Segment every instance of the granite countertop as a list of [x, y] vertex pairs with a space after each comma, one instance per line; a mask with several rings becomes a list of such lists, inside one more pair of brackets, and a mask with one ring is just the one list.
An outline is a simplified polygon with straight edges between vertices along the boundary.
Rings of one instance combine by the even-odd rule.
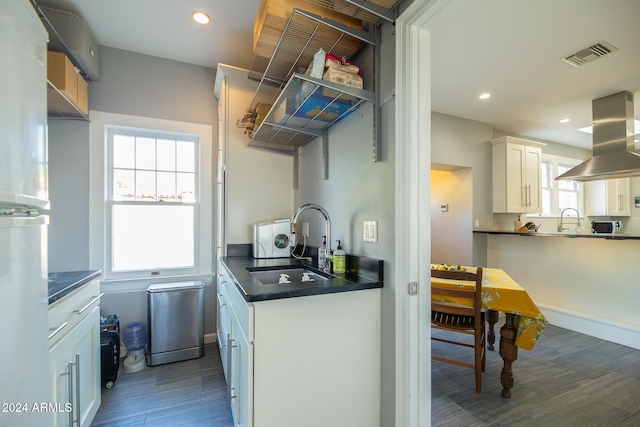
[[275, 284], [263, 284], [255, 278], [247, 268], [266, 268], [303, 267], [317, 271], [312, 265], [293, 258], [267, 259], [255, 259], [251, 257], [242, 256], [221, 258], [233, 276], [232, 280], [241, 294], [247, 302], [254, 302], [296, 297], [379, 288], [383, 288], [383, 261], [377, 259], [347, 255], [348, 272], [343, 274], [331, 274], [328, 279], [301, 283]]
[[75, 290], [81, 287], [85, 284], [97, 278], [101, 275], [101, 270], [86, 270], [82, 271], [56, 272], [48, 274], [49, 305], [50, 304], [64, 297]]
[[498, 234], [504, 234], [537, 237], [554, 237], [577, 238], [582, 238], [616, 240], [640, 240], [640, 236], [638, 235], [617, 234], [593, 233], [586, 234], [578, 233], [554, 232], [532, 232], [524, 233], [515, 231], [499, 230], [474, 230], [473, 233]]

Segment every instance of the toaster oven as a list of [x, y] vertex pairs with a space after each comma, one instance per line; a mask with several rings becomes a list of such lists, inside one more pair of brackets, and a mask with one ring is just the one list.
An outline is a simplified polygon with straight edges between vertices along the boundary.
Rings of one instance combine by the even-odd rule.
[[592, 221], [591, 225], [593, 233], [600, 234], [615, 234], [620, 231], [622, 225], [620, 221]]

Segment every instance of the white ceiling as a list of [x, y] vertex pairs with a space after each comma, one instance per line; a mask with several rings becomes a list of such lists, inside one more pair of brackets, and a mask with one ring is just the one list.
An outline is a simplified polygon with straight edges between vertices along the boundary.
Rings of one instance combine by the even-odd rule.
[[[430, 23], [432, 38], [432, 107], [435, 111], [491, 124], [498, 129], [515, 134], [589, 148], [591, 136], [575, 130], [591, 124], [591, 100], [623, 90], [635, 93], [635, 116], [640, 119], [640, 0], [451, 0], [450, 4]], [[36, 0], [37, 4], [50, 5], [78, 14], [87, 21], [99, 44], [213, 68], [222, 63], [248, 68], [252, 60], [253, 24], [260, 0]], [[619, 50], [576, 69], [561, 60], [565, 57], [600, 41], [608, 42]], [[205, 10], [212, 18], [212, 23], [204, 27], [194, 24], [190, 16], [193, 10]], [[486, 91], [492, 94], [490, 100], [480, 101], [477, 95]], [[571, 118], [570, 123], [558, 124], [561, 118]]]

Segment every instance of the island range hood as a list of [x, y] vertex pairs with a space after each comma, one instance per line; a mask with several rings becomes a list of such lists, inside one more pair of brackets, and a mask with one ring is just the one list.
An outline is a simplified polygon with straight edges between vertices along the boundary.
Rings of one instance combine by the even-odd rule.
[[634, 103], [633, 94], [627, 90], [601, 98], [592, 101], [593, 119], [593, 157], [557, 177], [556, 180], [567, 179], [582, 181], [598, 180], [627, 177], [640, 176], [640, 153], [635, 153], [634, 132]]

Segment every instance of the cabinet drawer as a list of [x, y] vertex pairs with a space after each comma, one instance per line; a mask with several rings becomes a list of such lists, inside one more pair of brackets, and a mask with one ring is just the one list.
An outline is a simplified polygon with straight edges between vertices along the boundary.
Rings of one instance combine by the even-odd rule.
[[49, 334], [49, 345], [52, 345], [62, 338], [85, 318], [88, 316], [92, 308], [99, 305], [100, 299], [100, 284], [99, 280], [93, 280], [60, 300], [50, 305], [48, 314]]

